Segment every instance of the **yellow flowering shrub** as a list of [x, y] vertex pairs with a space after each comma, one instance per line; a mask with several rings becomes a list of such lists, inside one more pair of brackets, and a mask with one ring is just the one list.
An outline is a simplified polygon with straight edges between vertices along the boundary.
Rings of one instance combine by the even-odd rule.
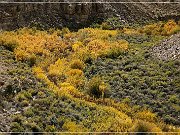
[[72, 46], [73, 51], [78, 51], [83, 45], [83, 43], [79, 41], [75, 42]]
[[93, 40], [96, 39], [101, 39], [106, 40], [117, 35], [118, 31], [116, 30], [105, 30], [94, 28], [96, 29], [90, 28], [86, 28], [84, 29], [80, 29], [77, 33], [77, 38], [81, 41], [83, 41], [88, 38]]
[[60, 89], [53, 83], [55, 82], [50, 81], [47, 76], [45, 72], [40, 68], [42, 67], [33, 67], [33, 72], [36, 76], [36, 77], [46, 84], [48, 87], [49, 88], [53, 90], [55, 92], [56, 92]]
[[156, 122], [157, 120], [156, 114], [153, 113], [148, 110], [144, 110], [142, 111], [137, 113], [135, 117], [138, 119], [140, 119], [145, 120], [151, 122]]
[[142, 28], [139, 29], [139, 31], [140, 33], [144, 33], [150, 35], [160, 35], [165, 36], [173, 34], [179, 31], [180, 29], [180, 25], [173, 20], [169, 20], [169, 21], [165, 23], [161, 22], [156, 23], [147, 25]]
[[138, 30], [130, 28], [123, 28], [122, 32], [129, 35], [138, 34], [140, 34]]
[[16, 59], [22, 61], [31, 61], [33, 56], [33, 58], [35, 62], [37, 58], [42, 57], [50, 57], [52, 54], [53, 53], [57, 55], [58, 54], [62, 53], [66, 53], [65, 51], [69, 46], [64, 43], [59, 37], [57, 33], [57, 32], [50, 34], [49, 35], [47, 31], [41, 31], [32, 29], [24, 28], [16, 31], [10, 32], [2, 32], [0, 35], [0, 40], [1, 44], [8, 47], [15, 48], [14, 52], [15, 54]]
[[178, 31], [180, 31], [180, 25], [178, 25], [174, 20], [170, 20], [166, 23], [165, 24], [163, 28], [164, 30], [162, 33], [165, 35], [170, 35], [177, 32]]
[[72, 69], [70, 70], [66, 73], [67, 78], [66, 81], [66, 82], [70, 83], [72, 85], [77, 88], [83, 87], [85, 83], [85, 77], [83, 71], [78, 69]]
[[64, 59], [58, 59], [55, 63], [50, 65], [48, 68], [48, 75], [53, 76], [62, 76], [64, 73], [65, 75], [65, 73], [67, 69], [66, 64], [66, 60]]
[[80, 96], [83, 94], [80, 92], [73, 86], [69, 83], [67, 82], [62, 82], [64, 83], [59, 83], [58, 85], [60, 89], [60, 93], [61, 92], [72, 95], [75, 96], [73, 95]]
[[160, 126], [159, 128], [156, 124], [144, 121], [140, 120], [139, 122], [139, 120], [135, 122], [134, 125], [130, 130], [132, 132], [162, 132], [162, 129], [161, 131]]
[[83, 70], [85, 67], [85, 65], [83, 61], [79, 59], [74, 59], [76, 60], [72, 60], [70, 63], [70, 68], [74, 69], [78, 69]]
[[129, 49], [128, 48], [129, 43], [127, 41], [123, 40], [118, 40], [118, 41], [111, 43], [108, 49], [103, 52], [102, 55], [103, 56], [114, 58], [117, 57], [124, 52], [125, 52]]
[[45, 72], [40, 68], [42, 67], [35, 67], [34, 66], [33, 71], [38, 79], [43, 79], [41, 80], [49, 81], [46, 75], [45, 76]]
[[78, 124], [72, 121], [66, 121], [63, 125], [63, 129], [64, 129], [69, 132], [87, 132], [88, 130], [87, 129], [83, 127], [83, 125]]
[[93, 41], [89, 42], [87, 46], [88, 50], [90, 53], [92, 57], [92, 58], [96, 58], [101, 54], [102, 54], [104, 50], [106, 50], [109, 46], [110, 45], [106, 42], [102, 40], [98, 39], [94, 40], [91, 40]]

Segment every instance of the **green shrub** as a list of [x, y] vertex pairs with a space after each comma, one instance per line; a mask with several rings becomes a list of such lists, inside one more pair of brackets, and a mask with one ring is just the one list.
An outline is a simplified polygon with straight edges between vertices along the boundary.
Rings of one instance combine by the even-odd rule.
[[15, 115], [12, 115], [12, 122], [16, 122], [20, 124], [23, 122], [23, 117], [19, 114]]
[[102, 26], [100, 24], [96, 23], [92, 23], [90, 27], [93, 28], [100, 28]]
[[16, 42], [10, 42], [12, 43], [7, 43], [2, 45], [8, 50], [13, 52], [14, 50], [18, 45]]
[[19, 104], [23, 107], [25, 107], [29, 105], [29, 102], [26, 100], [24, 100]]
[[30, 131], [35, 132], [42, 132], [41, 128], [35, 123], [33, 122], [34, 123], [28, 122], [26, 125], [26, 126]]
[[48, 132], [55, 132], [56, 130], [55, 126], [53, 125], [47, 125], [45, 131]]
[[23, 93], [17, 93], [19, 94], [15, 96], [17, 97], [15, 98], [17, 102], [22, 102], [22, 101], [27, 99]]
[[120, 21], [118, 17], [111, 17], [113, 18], [108, 18], [106, 21], [101, 24], [102, 29], [108, 30], [117, 29], [121, 29], [126, 26], [128, 25], [126, 24], [125, 23]]
[[103, 97], [101, 98], [106, 97], [107, 97], [109, 92], [109, 88], [108, 84], [104, 83], [100, 77], [94, 77], [89, 81], [88, 86], [88, 92], [90, 95], [95, 97], [98, 98]]
[[169, 99], [169, 102], [177, 104], [175, 103], [178, 103], [179, 100], [177, 96], [175, 95], [171, 95]]
[[112, 48], [105, 54], [103, 55], [107, 58], [113, 58], [111, 59], [116, 58], [121, 55], [125, 54], [124, 50], [117, 48], [114, 47]]
[[29, 108], [24, 111], [24, 115], [27, 117], [32, 117], [34, 114], [31, 108]]
[[20, 86], [21, 80], [19, 78], [15, 77], [14, 78], [10, 78], [12, 79], [8, 82], [12, 82], [10, 83], [5, 87], [5, 92], [4, 90], [5, 95], [13, 95], [21, 91], [22, 87], [21, 84]]
[[32, 55], [26, 59], [27, 64], [31, 67], [35, 65], [36, 61], [36, 56], [34, 55]]
[[20, 124], [16, 122], [12, 122], [10, 126], [11, 126], [10, 131], [13, 132], [23, 132], [24, 130], [24, 129]]
[[107, 22], [103, 22], [101, 25], [101, 26], [103, 30], [107, 30], [111, 29], [111, 27]]

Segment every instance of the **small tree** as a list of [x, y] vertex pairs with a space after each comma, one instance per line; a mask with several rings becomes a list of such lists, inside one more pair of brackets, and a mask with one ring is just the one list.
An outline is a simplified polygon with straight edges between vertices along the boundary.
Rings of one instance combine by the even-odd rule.
[[88, 86], [88, 91], [89, 95], [93, 96], [97, 98], [103, 97], [101, 98], [107, 97], [109, 92], [109, 88], [108, 84], [104, 83], [100, 77], [94, 77], [89, 81]]

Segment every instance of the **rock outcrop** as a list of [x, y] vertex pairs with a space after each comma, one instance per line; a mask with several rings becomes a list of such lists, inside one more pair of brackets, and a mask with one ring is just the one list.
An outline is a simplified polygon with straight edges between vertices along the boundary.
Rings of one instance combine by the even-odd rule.
[[[0, 3], [0, 29], [13, 29], [26, 26], [33, 25], [38, 25], [42, 24], [46, 27], [59, 27], [68, 26], [73, 28], [87, 26], [93, 22], [99, 22], [107, 18], [115, 16], [115, 17], [119, 17], [119, 20], [125, 22], [129, 23], [140, 22], [145, 22], [153, 19], [154, 20], [176, 19], [180, 19], [180, 3], [146, 3], [147, 0], [142, 1], [145, 3], [140, 3], [139, 4], [140, 0], [136, 0], [137, 3], [114, 3], [115, 1], [120, 2], [133, 2], [129, 0], [125, 1], [121, 0], [122, 1], [116, 0], [83, 0], [82, 3], [76, 0], [57, 0], [59, 1], [51, 0], [30, 0], [27, 2], [47, 2], [45, 3], [25, 3], [28, 1], [18, 0], [3, 0], [5, 1]], [[153, 2], [163, 2], [158, 0], [153, 0]], [[15, 2], [23, 2], [21, 3], [13, 3]], [[53, 1], [55, 3], [49, 3]], [[56, 3], [61, 2], [63, 3]]]
[[[0, 16], [0, 20], [1, 26], [0, 24], [0, 29], [13, 29], [19, 27], [27, 26], [35, 24], [41, 24], [48, 27], [60, 27], [68, 25], [68, 26], [73, 27], [73, 28], [77, 26], [84, 25], [98, 18], [105, 18], [105, 14], [104, 5], [102, 4], [94, 3], [1, 3], [0, 6], [0, 10], [1, 14]], [[86, 1], [91, 2], [91, 0]]]

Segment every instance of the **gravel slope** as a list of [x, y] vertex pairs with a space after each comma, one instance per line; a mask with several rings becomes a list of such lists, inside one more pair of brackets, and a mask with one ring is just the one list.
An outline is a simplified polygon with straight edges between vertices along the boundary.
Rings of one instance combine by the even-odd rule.
[[180, 60], [180, 33], [173, 35], [170, 37], [164, 40], [159, 44], [154, 47], [153, 46], [152, 53], [153, 55], [158, 58], [163, 60], [167, 60], [171, 59], [175, 60], [176, 59]]

